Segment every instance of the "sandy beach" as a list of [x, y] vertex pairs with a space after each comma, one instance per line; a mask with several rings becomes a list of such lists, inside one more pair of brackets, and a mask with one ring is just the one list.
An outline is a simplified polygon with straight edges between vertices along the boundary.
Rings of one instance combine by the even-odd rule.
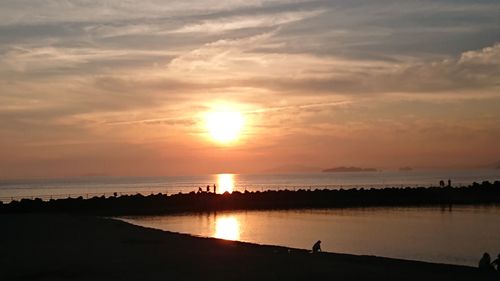
[[0, 223], [2, 227], [0, 234], [0, 259], [2, 280], [201, 280], [325, 280], [329, 279], [350, 280], [498, 280], [499, 276], [495, 273], [486, 273], [470, 267], [428, 263], [376, 257], [328, 253], [311, 254], [306, 250], [292, 249], [208, 238], [203, 238], [139, 227], [111, 219], [82, 216], [24, 214], [26, 215], [0, 215]]

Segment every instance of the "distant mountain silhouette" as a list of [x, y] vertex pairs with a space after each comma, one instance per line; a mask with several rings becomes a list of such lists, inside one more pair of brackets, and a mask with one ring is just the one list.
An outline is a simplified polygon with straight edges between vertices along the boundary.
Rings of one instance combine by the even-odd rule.
[[326, 169], [322, 170], [322, 172], [376, 172], [377, 170], [378, 169], [370, 168], [351, 167], [347, 167], [341, 166], [342, 167], [338, 167]]

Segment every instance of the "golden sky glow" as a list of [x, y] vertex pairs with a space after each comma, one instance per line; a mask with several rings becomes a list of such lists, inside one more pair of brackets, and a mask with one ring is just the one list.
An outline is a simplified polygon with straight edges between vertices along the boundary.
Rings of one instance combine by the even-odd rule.
[[246, 173], [315, 171], [334, 166], [357, 166], [391, 169], [407, 166], [427, 168], [479, 167], [500, 160], [500, 90], [498, 82], [500, 75], [500, 3], [493, 1], [403, 1], [381, 0], [359, 1], [304, 1], [270, 0], [256, 1], [174, 0], [167, 3], [158, 0], [128, 1], [111, 0], [67, 1], [40, 0], [36, 1], [5, 1], [0, 11], [0, 160], [0, 178], [78, 176], [91, 174], [114, 175], [187, 175], [213, 173]]

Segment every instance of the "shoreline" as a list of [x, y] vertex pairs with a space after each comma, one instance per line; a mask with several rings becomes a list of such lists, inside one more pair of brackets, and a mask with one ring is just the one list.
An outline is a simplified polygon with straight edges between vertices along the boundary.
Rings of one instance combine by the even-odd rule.
[[2, 253], [0, 260], [5, 269], [3, 275], [9, 280], [157, 280], [171, 279], [192, 280], [203, 278], [214, 280], [273, 280], [278, 279], [301, 280], [336, 278], [343, 280], [496, 280], [500, 276], [495, 272], [483, 272], [473, 267], [369, 256], [329, 253], [312, 254], [305, 250], [276, 246], [198, 237], [192, 235], [169, 232], [138, 226], [114, 219], [86, 216], [17, 214], [19, 215], [0, 215], [0, 219], [3, 229], [0, 233], [0, 242]]

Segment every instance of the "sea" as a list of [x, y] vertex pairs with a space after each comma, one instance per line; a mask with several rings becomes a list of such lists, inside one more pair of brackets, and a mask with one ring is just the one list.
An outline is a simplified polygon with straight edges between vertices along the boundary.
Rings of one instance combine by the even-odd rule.
[[401, 171], [351, 172], [277, 174], [216, 174], [192, 176], [125, 177], [94, 177], [50, 178], [0, 180], [0, 201], [6, 203], [14, 200], [40, 198], [44, 200], [79, 197], [90, 198], [96, 196], [131, 195], [139, 193], [145, 195], [162, 193], [168, 195], [196, 191], [200, 188], [205, 192], [208, 184], [211, 193], [215, 184], [217, 193], [238, 191], [242, 192], [246, 190], [251, 191], [277, 190], [320, 189], [378, 188], [395, 187], [437, 186], [442, 179], [447, 183], [450, 179], [452, 186], [464, 186], [476, 182], [500, 180], [500, 169], [471, 169], [467, 170], [423, 170]]

